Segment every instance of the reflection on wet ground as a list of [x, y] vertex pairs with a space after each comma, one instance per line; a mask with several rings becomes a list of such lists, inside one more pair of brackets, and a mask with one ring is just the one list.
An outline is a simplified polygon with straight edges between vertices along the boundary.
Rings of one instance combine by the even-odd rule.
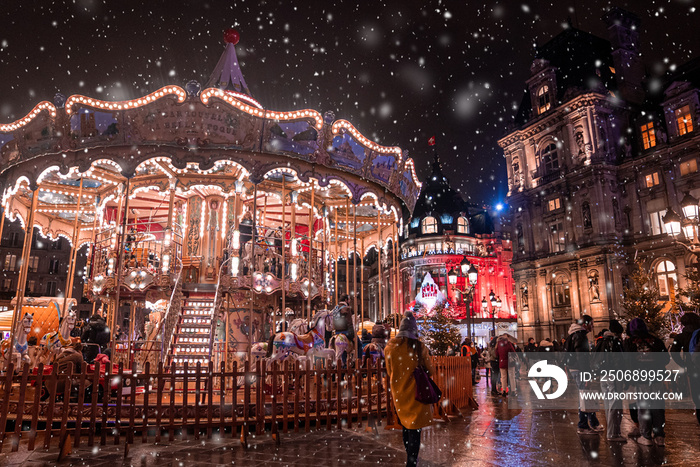
[[[667, 411], [666, 447], [644, 447], [631, 440], [624, 444], [607, 442], [605, 434], [581, 436], [576, 434], [577, 411], [543, 411], [509, 410], [504, 397], [492, 397], [483, 378], [475, 388], [475, 395], [480, 405], [478, 410], [464, 413], [464, 418], [455, 418], [449, 423], [438, 421], [431, 427], [424, 430], [419, 466], [474, 466], [554, 465], [568, 467], [583, 465], [663, 465], [700, 466], [700, 429], [692, 411]], [[348, 465], [359, 467], [374, 465], [405, 466], [401, 431], [379, 428], [377, 434], [360, 429], [328, 431], [324, 428], [306, 433], [292, 433], [281, 436], [281, 443], [278, 447], [269, 435], [249, 438], [251, 447], [244, 449], [238, 440], [230, 437], [196, 441], [191, 438], [163, 445], [137, 444], [130, 446], [127, 457], [123, 446], [107, 446], [91, 449], [81, 448], [68, 457], [62, 464], [101, 466], [132, 465], [136, 466], [165, 465], [258, 465], [262, 466], [293, 465], [321, 466]], [[38, 450], [28, 454], [22, 445], [18, 453], [0, 455], [0, 465], [56, 465], [57, 450], [46, 452]], [[634, 428], [626, 411], [621, 431], [625, 434]], [[601, 410], [599, 417], [602, 423], [605, 417]]]

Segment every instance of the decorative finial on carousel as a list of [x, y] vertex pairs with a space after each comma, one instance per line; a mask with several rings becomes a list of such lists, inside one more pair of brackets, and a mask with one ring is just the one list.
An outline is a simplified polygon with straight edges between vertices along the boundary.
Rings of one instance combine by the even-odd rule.
[[224, 42], [228, 44], [229, 43], [235, 45], [239, 42], [240, 36], [239, 32], [235, 29], [231, 28], [224, 30]]

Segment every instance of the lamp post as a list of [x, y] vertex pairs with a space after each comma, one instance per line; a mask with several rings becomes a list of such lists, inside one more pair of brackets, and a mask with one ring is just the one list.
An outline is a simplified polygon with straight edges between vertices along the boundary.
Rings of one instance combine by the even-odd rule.
[[500, 313], [502, 306], [502, 302], [500, 297], [496, 297], [495, 293], [491, 289], [489, 296], [489, 300], [487, 301], [486, 297], [483, 298], [481, 304], [485, 314], [488, 310], [489, 301], [491, 305], [492, 333], [495, 338], [496, 332], [495, 317], [496, 313]]
[[[682, 216], [678, 214], [669, 206], [666, 213], [662, 219], [666, 233], [672, 237], [676, 243], [680, 244], [690, 252], [697, 256], [700, 254], [700, 242], [698, 229], [700, 225], [700, 217], [698, 199], [686, 192], [680, 203]], [[684, 238], [686, 239], [681, 239], [681, 233]]]
[[[478, 279], [478, 271], [474, 265], [469, 262], [465, 256], [460, 263], [459, 272], [457, 272], [453, 266], [448, 275], [448, 280], [453, 290], [459, 292], [466, 309], [467, 316], [468, 334], [469, 339], [472, 340], [471, 317], [470, 309], [476, 284]], [[464, 286], [459, 286], [457, 281], [458, 277], [464, 279]]]

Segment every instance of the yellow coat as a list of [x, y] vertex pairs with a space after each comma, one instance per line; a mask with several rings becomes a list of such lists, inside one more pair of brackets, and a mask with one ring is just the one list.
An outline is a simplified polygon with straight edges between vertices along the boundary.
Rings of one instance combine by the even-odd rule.
[[[409, 348], [407, 338], [392, 338], [385, 348], [386, 365], [390, 383], [391, 392], [401, 425], [409, 429], [418, 429], [430, 425], [432, 420], [432, 405], [424, 404], [415, 400], [416, 390], [416, 385], [413, 373], [418, 364], [418, 356], [413, 353], [413, 349]], [[427, 346], [421, 343], [421, 360], [424, 367], [429, 373], [434, 373]]]

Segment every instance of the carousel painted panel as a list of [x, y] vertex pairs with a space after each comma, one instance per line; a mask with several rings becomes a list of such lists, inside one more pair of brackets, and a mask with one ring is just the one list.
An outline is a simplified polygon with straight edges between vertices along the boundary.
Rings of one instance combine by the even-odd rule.
[[55, 135], [55, 120], [49, 112], [41, 111], [32, 118], [26, 117], [18, 122], [27, 121], [23, 124], [14, 123], [0, 126], [0, 167], [4, 168], [36, 154], [53, 150], [57, 145], [58, 139]]
[[286, 122], [271, 120], [267, 120], [263, 145], [263, 149], [267, 152], [283, 154], [290, 154], [308, 160], [311, 156], [319, 151], [318, 132], [315, 127], [313, 120], [305, 120]]
[[335, 164], [341, 167], [346, 168], [359, 175], [362, 175], [363, 169], [367, 155], [368, 150], [347, 133], [343, 133], [333, 137], [331, 148], [331, 156]]
[[372, 151], [370, 157], [372, 162], [370, 166], [370, 172], [373, 178], [386, 185], [390, 184], [393, 175], [397, 169], [397, 157], [393, 154], [379, 153]]
[[100, 142], [100, 145], [121, 144], [124, 140], [123, 136], [120, 132], [121, 128], [121, 112], [115, 111], [98, 111], [91, 108], [79, 108], [70, 116], [70, 138], [79, 146], [88, 144], [93, 145]]

